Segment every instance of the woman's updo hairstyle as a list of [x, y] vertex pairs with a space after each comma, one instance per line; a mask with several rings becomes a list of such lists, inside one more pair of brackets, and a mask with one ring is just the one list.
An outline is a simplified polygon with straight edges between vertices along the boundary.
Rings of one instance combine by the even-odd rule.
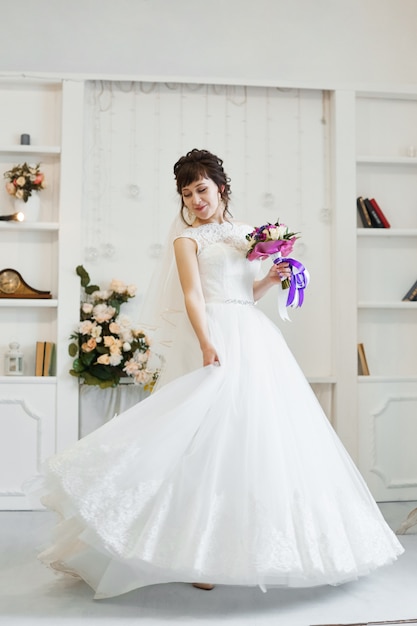
[[[175, 163], [174, 168], [177, 190], [181, 198], [183, 188], [202, 178], [207, 178], [212, 180], [218, 187], [224, 207], [224, 214], [229, 213], [228, 208], [231, 193], [230, 180], [223, 168], [223, 160], [206, 150], [193, 149]], [[181, 214], [184, 220], [183, 214], [184, 204], [182, 201]]]

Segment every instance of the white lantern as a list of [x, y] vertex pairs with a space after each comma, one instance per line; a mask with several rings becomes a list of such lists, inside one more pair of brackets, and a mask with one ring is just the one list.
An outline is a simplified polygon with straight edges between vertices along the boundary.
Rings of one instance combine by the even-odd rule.
[[18, 342], [11, 342], [9, 345], [9, 349], [5, 356], [5, 375], [23, 375], [23, 354], [20, 350], [20, 346]]

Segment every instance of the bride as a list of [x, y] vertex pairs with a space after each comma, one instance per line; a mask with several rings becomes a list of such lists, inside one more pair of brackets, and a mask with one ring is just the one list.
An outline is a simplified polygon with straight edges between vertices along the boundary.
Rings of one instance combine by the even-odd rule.
[[275, 586], [300, 587], [345, 583], [393, 561], [404, 551], [385, 521], [359, 473], [337, 437], [277, 327], [256, 306], [256, 302], [272, 287], [291, 274], [287, 263], [275, 264], [263, 278], [257, 279], [260, 261], [248, 262], [246, 236], [254, 227], [233, 221], [228, 211], [230, 187], [221, 159], [206, 150], [192, 150], [175, 164], [174, 171], [184, 221], [173, 236], [175, 260], [166, 271], [152, 310], [159, 309], [156, 336], [165, 353], [165, 363], [155, 393], [45, 463], [43, 504], [61, 513], [53, 544], [39, 556], [53, 568], [81, 577], [95, 590], [95, 598], [112, 597], [149, 584], [186, 581], [207, 590], [216, 584], [258, 586], [263, 590]]

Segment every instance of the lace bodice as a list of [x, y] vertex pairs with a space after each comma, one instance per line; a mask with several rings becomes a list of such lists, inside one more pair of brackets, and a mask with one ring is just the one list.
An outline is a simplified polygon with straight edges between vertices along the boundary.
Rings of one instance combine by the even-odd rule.
[[238, 224], [225, 222], [221, 224], [211, 223], [194, 228], [188, 228], [179, 236], [193, 239], [197, 245], [197, 255], [203, 291], [206, 303], [234, 301], [247, 302], [253, 301], [253, 282], [258, 274], [260, 265], [259, 261], [248, 261], [246, 257], [247, 245], [246, 234], [252, 231], [252, 227], [246, 224]]

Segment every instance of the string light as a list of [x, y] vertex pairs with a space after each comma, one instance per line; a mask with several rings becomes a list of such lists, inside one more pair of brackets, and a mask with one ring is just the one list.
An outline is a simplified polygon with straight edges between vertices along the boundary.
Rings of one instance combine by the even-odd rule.
[[[301, 232], [305, 232], [306, 228], [306, 224], [304, 223], [303, 206], [303, 191], [304, 187], [303, 166], [303, 161], [302, 156], [303, 152], [302, 137], [303, 133], [302, 126], [301, 99], [302, 97], [301, 90], [297, 88], [297, 132], [298, 136], [297, 147], [298, 175], [297, 212], [298, 214], [295, 223], [300, 225], [295, 227]], [[304, 240], [298, 242], [297, 247], [298, 253], [300, 257], [304, 257], [307, 251], [307, 247]]]
[[206, 85], [205, 93], [204, 110], [205, 113], [204, 118], [204, 135], [205, 139], [204, 142], [204, 146], [208, 146], [210, 145], [209, 140], [209, 125], [210, 121], [209, 96], [209, 87], [210, 86]]
[[112, 159], [114, 155], [113, 144], [115, 108], [115, 86], [121, 88], [121, 83], [108, 83], [108, 105], [107, 109], [108, 127], [108, 148], [105, 154], [102, 151], [102, 163], [107, 165], [101, 173], [102, 183], [101, 187], [102, 191], [102, 196], [101, 203], [103, 210], [101, 213], [100, 227], [98, 231], [99, 247], [100, 256], [109, 259], [113, 257], [117, 249], [110, 240], [112, 211], [114, 191], [113, 178], [112, 174], [114, 170]]
[[229, 141], [230, 137], [229, 118], [230, 120], [229, 104], [228, 91], [228, 87], [226, 87], [226, 91], [224, 103], [225, 111], [225, 130], [224, 134], [225, 138], [224, 159], [225, 163], [229, 163], [229, 155], [230, 143]]
[[330, 95], [328, 91], [323, 91], [322, 96], [322, 118], [321, 120], [323, 128], [324, 161], [323, 175], [324, 177], [323, 185], [324, 189], [324, 206], [320, 211], [320, 220], [325, 223], [330, 223], [332, 218], [331, 204], [332, 200], [331, 188], [330, 184], [331, 178], [331, 161], [330, 157], [331, 151], [331, 138], [329, 129], [330, 109]]
[[86, 243], [84, 253], [85, 260], [90, 263], [95, 263], [99, 255], [99, 251], [96, 242], [96, 227], [99, 211], [100, 198], [99, 197], [101, 180], [100, 175], [101, 149], [100, 148], [101, 137], [100, 126], [100, 98], [104, 90], [104, 86], [102, 81], [94, 81], [91, 86], [92, 104], [92, 129], [91, 146], [87, 153], [91, 155], [92, 171], [90, 176], [86, 178], [86, 183], [88, 190], [88, 195], [91, 199], [91, 203], [86, 205], [85, 214], [86, 226], [85, 230], [86, 234]]
[[[230, 89], [228, 99], [229, 97], [230, 102], [237, 106], [242, 106], [246, 105], [247, 101], [247, 90], [246, 86], [239, 87], [237, 86], [231, 86], [227, 89]], [[242, 89], [242, 94], [239, 99], [239, 89]]]
[[179, 142], [181, 154], [185, 153], [184, 140], [185, 135], [184, 126], [184, 115], [185, 95], [183, 87], [184, 86], [181, 86], [180, 91], [180, 120], [179, 129], [180, 133]]
[[248, 185], [249, 181], [248, 168], [248, 106], [248, 98], [247, 89], [245, 86], [245, 97], [243, 119], [243, 142], [244, 146], [243, 153], [243, 168], [244, 172], [243, 185], [244, 202], [243, 209], [243, 217], [245, 221], [249, 221], [248, 216]]
[[[109, 259], [114, 256], [116, 249], [112, 242], [108, 240], [113, 192], [111, 181], [111, 159], [113, 155], [112, 140], [113, 136], [114, 100], [114, 84], [107, 81], [95, 81], [92, 86], [93, 103], [92, 144], [90, 151], [92, 164], [92, 174], [88, 183], [90, 188], [91, 205], [86, 207], [86, 236], [87, 240], [84, 252], [85, 261], [92, 263], [96, 262], [100, 257]], [[107, 120], [108, 125], [106, 132], [106, 151], [104, 148], [103, 127], [102, 120]], [[122, 93], [127, 91], [121, 88]]]
[[[130, 119], [131, 119], [129, 133], [130, 140], [129, 159], [130, 181], [136, 181], [138, 174], [137, 151], [137, 110], [136, 103], [137, 99], [138, 83], [133, 83], [131, 93], [132, 94], [130, 112], [131, 112]], [[140, 201], [140, 186], [135, 182], [129, 182], [126, 189], [128, 198], [135, 201]]]
[[[161, 130], [160, 126], [161, 122], [160, 99], [160, 85], [158, 84], [155, 89], [154, 100], [154, 144], [156, 148], [155, 167], [155, 183], [153, 187], [154, 192], [153, 227], [153, 233], [160, 233], [160, 175], [161, 139]], [[158, 242], [153, 242], [148, 249], [149, 255], [153, 258], [158, 258], [162, 253], [162, 245]]]

